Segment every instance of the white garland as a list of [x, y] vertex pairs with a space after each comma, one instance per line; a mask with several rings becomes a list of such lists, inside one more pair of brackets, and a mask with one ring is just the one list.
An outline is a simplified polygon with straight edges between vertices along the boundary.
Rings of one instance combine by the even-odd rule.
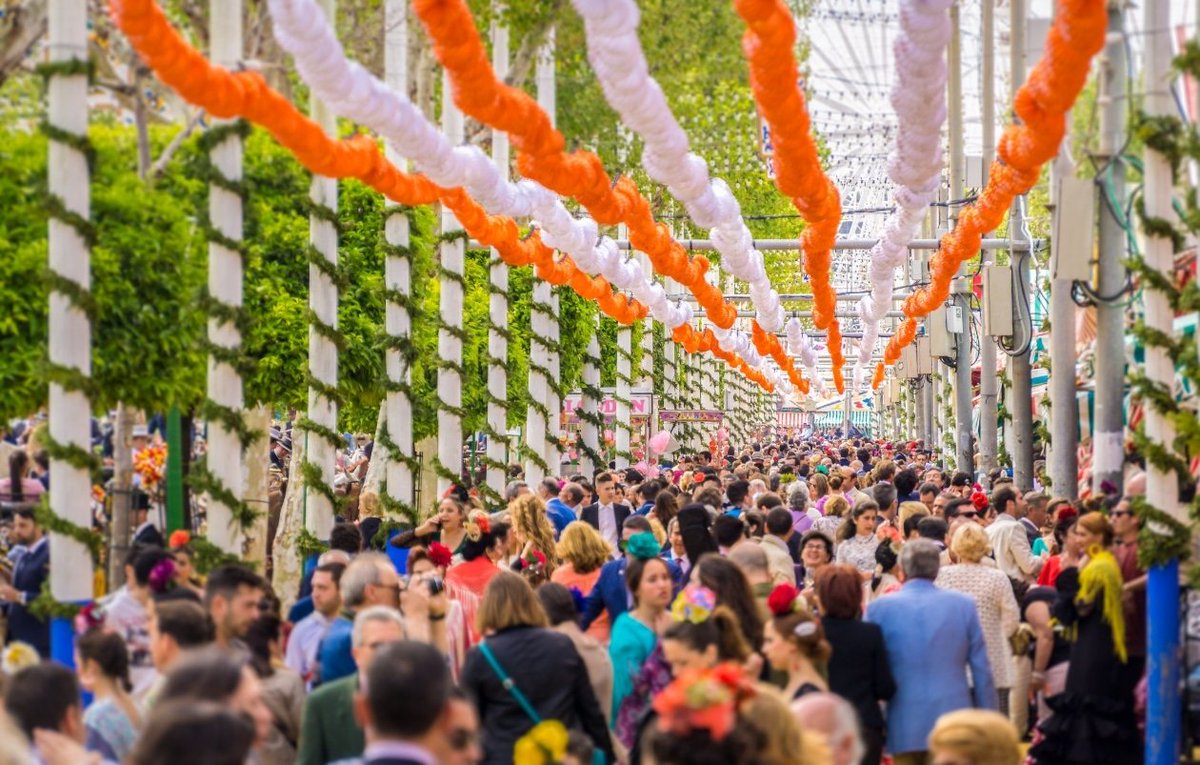
[[897, 187], [894, 192], [896, 208], [886, 223], [883, 235], [872, 249], [868, 275], [872, 291], [860, 300], [857, 307], [863, 326], [863, 334], [853, 375], [852, 390], [861, 390], [866, 367], [872, 356], [879, 332], [879, 324], [891, 307], [894, 289], [894, 271], [905, 262], [908, 245], [919, 229], [926, 209], [936, 196], [943, 164], [941, 129], [947, 114], [945, 91], [947, 70], [945, 52], [952, 31], [948, 11], [954, 0], [900, 0], [900, 32], [893, 46], [896, 70], [891, 97], [898, 119], [895, 146], [889, 160], [889, 177]]
[[817, 396], [824, 396], [826, 388], [824, 381], [817, 368], [817, 356], [816, 349], [811, 340], [804, 332], [804, 328], [799, 318], [793, 316], [788, 322], [785, 329], [788, 340], [788, 350], [791, 355], [798, 358], [802, 366], [808, 373], [808, 379], [812, 381], [813, 394]]
[[688, 137], [674, 117], [658, 83], [649, 75], [645, 56], [637, 34], [639, 14], [635, 0], [572, 0], [575, 9], [584, 18], [589, 60], [607, 98], [622, 120], [646, 142], [641, 161], [650, 177], [668, 187], [673, 196], [682, 202], [692, 220], [700, 227], [709, 229], [711, 241], [722, 256], [721, 265], [736, 277], [748, 283], [759, 325], [769, 333], [782, 330], [785, 316], [779, 298], [766, 275], [762, 253], [754, 248], [751, 234], [742, 217], [737, 200], [723, 180], [711, 178], [705, 160], [690, 151]]
[[475, 145], [453, 146], [404, 94], [396, 92], [357, 63], [349, 60], [316, 0], [269, 0], [275, 37], [283, 49], [292, 55], [297, 71], [315, 95], [338, 114], [365, 125], [383, 137], [398, 153], [411, 159], [416, 169], [444, 188], [462, 186], [491, 214], [533, 219], [541, 230], [543, 243], [570, 256], [579, 268], [590, 274], [601, 274], [618, 289], [627, 290], [648, 308], [653, 317], [672, 329], [691, 320], [691, 306], [670, 301], [661, 286], [653, 282], [636, 259], [625, 258], [611, 238], [598, 236], [597, 224], [591, 219], [576, 219], [553, 192], [532, 181], [509, 182], [484, 152]]

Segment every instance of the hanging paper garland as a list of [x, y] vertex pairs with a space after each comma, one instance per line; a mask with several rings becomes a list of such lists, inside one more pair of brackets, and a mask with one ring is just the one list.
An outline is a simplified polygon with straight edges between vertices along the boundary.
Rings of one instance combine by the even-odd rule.
[[588, 58], [607, 99], [623, 120], [645, 143], [641, 162], [651, 178], [667, 187], [671, 194], [680, 200], [696, 225], [710, 230], [710, 239], [722, 256], [722, 267], [748, 284], [760, 325], [770, 333], [782, 330], [784, 315], [778, 296], [767, 277], [762, 253], [756, 250], [737, 201], [724, 181], [710, 178], [706, 162], [690, 150], [688, 137], [676, 120], [658, 83], [650, 76], [644, 52], [637, 34], [639, 11], [633, 0], [573, 0], [573, 5], [585, 21]]
[[555, 264], [554, 251], [543, 243], [536, 232], [525, 240], [513, 219], [489, 215], [460, 188], [442, 189], [423, 176], [404, 173], [387, 161], [374, 141], [363, 135], [340, 141], [326, 136], [318, 124], [302, 115], [291, 103], [269, 87], [259, 73], [247, 71], [234, 73], [213, 65], [182, 39], [153, 0], [112, 0], [113, 20], [160, 79], [192, 104], [201, 106], [217, 118], [242, 116], [266, 129], [312, 173], [329, 177], [356, 178], [399, 204], [414, 205], [442, 201], [474, 239], [497, 249], [506, 263], [513, 266], [534, 265], [553, 268], [554, 284], [568, 283], [587, 299], [596, 300], [604, 314], [628, 325], [647, 316], [646, 306], [613, 291], [605, 279], [586, 276], [565, 259]]
[[548, 115], [529, 95], [496, 79], [468, 6], [460, 0], [418, 0], [413, 7], [432, 39], [435, 55], [450, 76], [455, 102], [463, 112], [489, 126], [509, 133], [519, 153], [518, 164], [521, 173], [559, 194], [577, 199], [598, 223], [608, 225], [626, 222], [632, 247], [647, 254], [656, 273], [674, 279], [690, 290], [713, 323], [726, 328], [733, 325], [737, 309], [726, 300], [719, 289], [704, 279], [710, 263], [700, 255], [691, 260], [663, 223], [655, 222], [648, 202], [628, 176], [612, 182], [598, 156], [588, 151], [565, 152], [565, 137], [553, 127]]
[[[898, 118], [895, 142], [889, 161], [888, 175], [896, 187], [893, 195], [896, 206], [885, 223], [883, 234], [871, 250], [868, 276], [872, 290], [859, 301], [857, 309], [862, 322], [862, 339], [853, 377], [853, 390], [860, 390], [865, 368], [874, 352], [880, 323], [892, 306], [895, 270], [905, 262], [908, 244], [918, 231], [928, 206], [936, 197], [943, 165], [941, 131], [947, 112], [945, 87], [947, 72], [945, 53], [952, 31], [948, 10], [953, 0], [902, 0], [900, 11], [900, 34], [893, 45], [896, 73], [890, 99]], [[878, 369], [874, 379], [882, 380]]]
[[275, 38], [292, 57], [298, 71], [316, 95], [336, 113], [360, 123], [378, 133], [401, 154], [409, 158], [418, 170], [442, 187], [462, 187], [490, 213], [516, 218], [534, 217], [544, 243], [572, 257], [575, 265], [590, 273], [602, 273], [615, 287], [631, 291], [638, 300], [646, 304], [654, 317], [672, 328], [691, 319], [691, 308], [669, 301], [663, 289], [644, 274], [638, 261], [624, 258], [611, 239], [599, 237], [595, 221], [575, 219], [554, 193], [529, 180], [513, 183], [504, 178], [491, 158], [475, 145], [454, 146], [402, 93], [396, 92], [356, 63], [349, 60], [316, 0], [270, 0]]
[[1104, 47], [1107, 22], [1107, 3], [1103, 0], [1062, 0], [1046, 41], [1045, 52], [1015, 96], [1014, 110], [1020, 122], [1007, 127], [998, 143], [997, 158], [989, 170], [987, 183], [974, 202], [962, 209], [956, 228], [941, 238], [939, 250], [930, 261], [930, 284], [915, 291], [904, 300], [904, 312], [908, 317], [886, 347], [883, 364], [891, 365], [898, 360], [902, 349], [915, 338], [918, 319], [929, 314], [948, 298], [953, 278], [962, 264], [978, 253], [984, 233], [997, 229], [1016, 197], [1029, 191], [1039, 178], [1042, 165], [1054, 157], [1066, 132], [1066, 115], [1087, 81], [1091, 58]]
[[742, 45], [750, 66], [751, 84], [756, 103], [771, 131], [777, 187], [787, 195], [808, 225], [801, 236], [803, 263], [813, 293], [813, 320], [816, 328], [826, 330], [834, 383], [839, 393], [843, 392], [841, 335], [836, 315], [836, 294], [830, 282], [832, 253], [841, 216], [841, 207], [837, 188], [822, 170], [795, 59], [795, 24], [790, 10], [783, 0], [735, 0], [735, 8], [747, 25]]

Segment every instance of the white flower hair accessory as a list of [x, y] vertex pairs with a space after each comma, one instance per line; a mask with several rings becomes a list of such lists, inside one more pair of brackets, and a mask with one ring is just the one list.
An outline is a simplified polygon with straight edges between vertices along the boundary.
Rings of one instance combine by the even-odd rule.
[[814, 621], [805, 621], [800, 623], [794, 628], [793, 633], [799, 638], [810, 637], [816, 634], [818, 629], [818, 624]]

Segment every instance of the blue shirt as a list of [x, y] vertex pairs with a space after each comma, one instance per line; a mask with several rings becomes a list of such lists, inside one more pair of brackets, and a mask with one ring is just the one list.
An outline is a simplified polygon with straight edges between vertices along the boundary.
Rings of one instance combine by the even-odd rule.
[[647, 516], [654, 507], [654, 502], [646, 502], [635, 511], [636, 515]]
[[546, 509], [546, 513], [555, 528], [556, 539], [570, 523], [579, 519], [574, 511], [557, 497], [553, 497], [547, 504]]
[[330, 626], [317, 651], [321, 683], [327, 683], [354, 674], [357, 669], [351, 652], [353, 622], [345, 617], [339, 617]]

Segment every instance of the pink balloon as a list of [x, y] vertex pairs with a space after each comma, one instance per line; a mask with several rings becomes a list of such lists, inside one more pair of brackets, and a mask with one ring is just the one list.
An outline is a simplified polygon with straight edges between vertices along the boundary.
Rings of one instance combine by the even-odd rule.
[[649, 440], [650, 449], [652, 454], [662, 454], [667, 448], [669, 444], [671, 436], [669, 432], [664, 430], [657, 433]]

